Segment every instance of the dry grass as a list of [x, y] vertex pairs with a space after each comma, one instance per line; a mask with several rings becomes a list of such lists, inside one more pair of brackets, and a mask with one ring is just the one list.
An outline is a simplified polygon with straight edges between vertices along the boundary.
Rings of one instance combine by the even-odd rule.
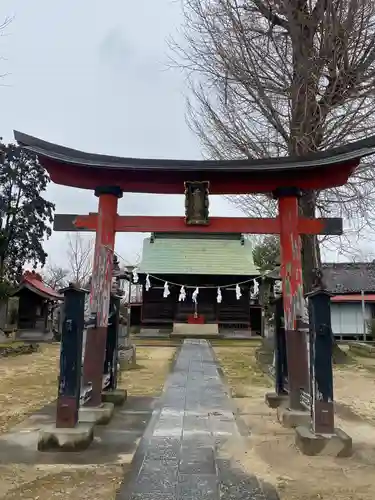
[[214, 351], [218, 360], [219, 361], [232, 392], [232, 397], [247, 397], [253, 386], [260, 386], [264, 387], [271, 386], [271, 381], [260, 368], [255, 357], [256, 350], [258, 346], [255, 344], [250, 347], [240, 346], [242, 347], [214, 347]]
[[[97, 465], [87, 464], [82, 466], [68, 465], [31, 466], [18, 464], [0, 465], [0, 500], [23, 500], [66, 500], [89, 500], [103, 499], [114, 500], [125, 473], [130, 469], [129, 461], [132, 457], [127, 455], [125, 463], [112, 463]], [[23, 420], [26, 415], [56, 397], [57, 385], [56, 381], [59, 353], [59, 345], [46, 345], [41, 347], [41, 352], [0, 360], [0, 425], [3, 432], [10, 427]], [[130, 395], [158, 396], [162, 389], [175, 351], [174, 347], [137, 347], [137, 365], [135, 369], [122, 373], [119, 386], [127, 389]]]
[[[36, 410], [56, 398], [57, 394], [57, 381], [59, 357], [59, 344], [42, 345], [39, 352], [14, 357], [0, 358], [0, 433], [5, 432], [24, 419], [26, 415]], [[175, 351], [174, 347], [137, 347], [137, 368], [122, 373], [119, 386], [127, 389], [130, 394], [151, 396], [158, 395], [162, 389]]]
[[137, 364], [135, 368], [131, 370], [122, 372], [120, 376], [119, 388], [127, 389], [129, 395], [158, 396], [162, 391], [166, 377], [169, 373], [172, 360], [176, 351], [175, 347], [137, 347]]
[[357, 367], [360, 369], [364, 369], [369, 371], [370, 373], [374, 374], [375, 372], [375, 357], [365, 356], [363, 356], [350, 352], [350, 358], [352, 362], [352, 365], [344, 366], [343, 369], [354, 369]]
[[[171, 347], [178, 347], [183, 343], [184, 339], [181, 337], [159, 338], [144, 338], [133, 335], [131, 337], [131, 343], [136, 345], [138, 347], [142, 346], [147, 347], [154, 347], [158, 346]], [[239, 348], [244, 347], [250, 347], [259, 346], [260, 344], [259, 338], [244, 339], [218, 338], [214, 337], [209, 339], [210, 344], [214, 346], [221, 347], [227, 347], [231, 346]]]
[[125, 472], [129, 469], [129, 465], [104, 464], [106, 465], [86, 465], [82, 467], [61, 465], [32, 467], [23, 467], [15, 466], [4, 468], [0, 467], [0, 471], [3, 482], [10, 481], [6, 492], [0, 488], [0, 500], [55, 500], [75, 500], [98, 499], [115, 500], [117, 492]]
[[158, 339], [152, 338], [141, 338], [134, 336], [130, 337], [131, 343], [136, 345], [136, 347], [177, 347], [182, 344], [182, 340], [178, 338], [162, 338]]
[[57, 392], [57, 380], [59, 353], [59, 345], [41, 345], [39, 352], [0, 359], [0, 433], [6, 432], [9, 428], [22, 421], [28, 413], [32, 412], [56, 398]]
[[237, 443], [229, 444], [225, 450], [242, 468], [245, 474], [254, 474], [271, 484], [277, 489], [281, 500], [315, 500], [320, 499], [343, 500], [372, 500], [374, 496], [375, 481], [373, 473], [375, 462], [375, 428], [373, 416], [375, 410], [374, 387], [372, 366], [356, 357], [350, 365], [336, 367], [334, 371], [335, 379], [335, 398], [338, 402], [347, 406], [364, 420], [336, 416], [336, 425], [352, 436], [354, 445], [354, 456], [348, 459], [335, 459], [328, 457], [307, 457], [298, 452], [295, 447], [295, 432], [291, 429], [284, 429], [277, 420], [276, 411], [267, 407], [264, 401], [264, 395], [272, 384], [271, 380], [259, 370], [255, 357], [255, 348], [214, 348], [234, 395], [239, 414], [251, 431], [251, 435], [243, 449]]

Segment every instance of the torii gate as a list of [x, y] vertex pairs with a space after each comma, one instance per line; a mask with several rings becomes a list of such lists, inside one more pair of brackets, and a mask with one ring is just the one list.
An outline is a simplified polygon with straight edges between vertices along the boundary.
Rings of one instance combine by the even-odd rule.
[[[38, 155], [40, 163], [46, 168], [53, 182], [62, 185], [92, 190], [99, 199], [98, 213], [85, 215], [55, 215], [55, 231], [87, 230], [96, 232], [96, 240], [91, 297], [91, 310], [96, 316], [96, 325], [87, 336], [84, 366], [84, 380], [92, 383], [93, 395], [88, 404], [95, 406], [101, 403], [102, 370], [105, 354], [115, 232], [233, 232], [280, 235], [281, 255], [281, 271], [283, 286], [285, 326], [288, 360], [289, 408], [300, 409], [300, 390], [307, 387], [309, 377], [306, 342], [298, 327], [298, 320], [303, 314], [303, 289], [300, 234], [331, 234], [338, 235], [342, 233], [342, 220], [337, 218], [320, 219], [299, 217], [298, 199], [304, 190], [320, 190], [345, 185], [362, 158], [375, 152], [375, 136], [327, 151], [314, 153], [302, 158], [298, 157], [214, 161], [210, 160], [195, 161], [122, 158], [103, 155], [89, 154], [46, 142], [15, 131], [15, 139], [25, 148]], [[278, 200], [279, 215], [275, 218], [210, 218], [208, 214], [208, 193], [215, 195], [227, 195], [270, 193]], [[121, 216], [117, 214], [118, 200], [126, 192], [173, 194], [186, 194], [187, 206], [186, 217], [149, 217]]]

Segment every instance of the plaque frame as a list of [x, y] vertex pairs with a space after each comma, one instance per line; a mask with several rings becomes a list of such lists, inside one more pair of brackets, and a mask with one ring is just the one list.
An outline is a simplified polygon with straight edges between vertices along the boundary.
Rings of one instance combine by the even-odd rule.
[[209, 225], [209, 181], [187, 181], [184, 183], [185, 191], [185, 223], [188, 225]]

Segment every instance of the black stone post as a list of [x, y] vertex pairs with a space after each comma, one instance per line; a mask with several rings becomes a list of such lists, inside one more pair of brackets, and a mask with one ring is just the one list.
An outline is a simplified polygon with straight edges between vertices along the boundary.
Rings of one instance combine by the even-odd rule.
[[127, 320], [126, 333], [128, 339], [130, 337], [131, 325], [131, 303], [132, 283], [132, 278], [130, 274], [129, 275], [129, 282], [128, 295], [127, 314]]
[[86, 291], [71, 285], [64, 290], [64, 318], [62, 328], [62, 332], [60, 356], [60, 369], [56, 421], [56, 427], [61, 428], [74, 428], [78, 421], [78, 414], [80, 398], [81, 375], [82, 365], [82, 341], [84, 325], [84, 308]]
[[331, 322], [331, 311], [330, 304], [331, 294], [322, 289], [314, 292], [307, 295], [309, 305], [310, 327], [311, 342], [310, 347], [311, 387], [312, 407], [312, 429], [315, 434], [334, 434], [334, 412], [333, 389], [333, 377], [332, 360], [333, 348]]
[[109, 382], [104, 389], [105, 391], [117, 389], [117, 376], [118, 344], [119, 323], [120, 297], [115, 295], [111, 295], [108, 326], [107, 334], [106, 353], [103, 372], [104, 376], [109, 376]]
[[276, 394], [281, 395], [287, 393], [286, 389], [288, 369], [287, 368], [287, 360], [286, 343], [284, 323], [284, 317], [283, 300], [281, 296], [273, 300], [275, 332], [274, 336], [275, 346], [275, 390]]

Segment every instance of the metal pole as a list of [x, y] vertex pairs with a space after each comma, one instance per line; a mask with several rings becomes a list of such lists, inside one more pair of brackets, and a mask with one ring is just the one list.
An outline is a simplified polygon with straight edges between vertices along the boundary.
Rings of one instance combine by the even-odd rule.
[[366, 341], [367, 339], [366, 317], [365, 304], [365, 299], [364, 290], [361, 290], [361, 299], [362, 313], [362, 317], [363, 335], [363, 341]]

